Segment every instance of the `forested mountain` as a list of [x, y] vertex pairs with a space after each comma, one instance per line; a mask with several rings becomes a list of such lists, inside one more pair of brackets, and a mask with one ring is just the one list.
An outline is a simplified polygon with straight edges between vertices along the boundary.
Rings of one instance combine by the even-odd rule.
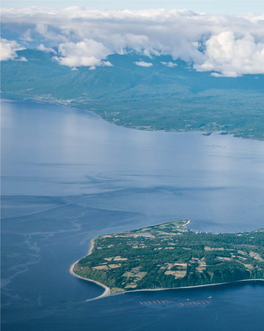
[[[32, 49], [17, 51], [20, 58], [24, 58], [28, 61], [2, 61], [2, 93], [8, 97], [43, 99], [62, 103], [92, 111], [107, 120], [116, 124], [140, 129], [174, 131], [222, 131], [234, 134], [238, 136], [264, 139], [264, 75], [246, 75], [238, 78], [216, 77], [212, 76], [210, 72], [197, 72], [192, 65], [182, 61], [174, 61], [170, 56], [157, 56], [151, 58], [131, 51], [124, 55], [111, 55], [106, 59], [113, 65], [97, 67], [93, 71], [90, 67], [69, 68], [58, 63], [54, 58], [54, 54]], [[136, 65], [137, 62], [150, 63], [149, 67]]]

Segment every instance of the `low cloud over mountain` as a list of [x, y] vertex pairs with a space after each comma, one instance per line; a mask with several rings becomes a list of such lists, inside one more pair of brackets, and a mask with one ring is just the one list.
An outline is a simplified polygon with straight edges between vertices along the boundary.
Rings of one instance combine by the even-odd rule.
[[129, 51], [133, 50], [148, 56], [151, 64], [151, 56], [166, 55], [171, 55], [174, 60], [180, 59], [184, 61], [192, 63], [194, 68], [199, 71], [209, 71], [216, 76], [236, 77], [245, 74], [264, 74], [264, 15], [228, 16], [212, 15], [185, 10], [141, 10], [137, 11], [129, 10], [108, 10], [74, 7], [60, 9], [30, 8], [2, 9], [2, 38], [2, 60], [17, 60], [16, 51], [21, 48], [39, 47], [44, 51], [54, 47], [58, 53], [53, 56], [60, 64], [74, 68], [84, 66], [92, 67], [111, 65], [106, 59], [110, 54], [123, 54]]

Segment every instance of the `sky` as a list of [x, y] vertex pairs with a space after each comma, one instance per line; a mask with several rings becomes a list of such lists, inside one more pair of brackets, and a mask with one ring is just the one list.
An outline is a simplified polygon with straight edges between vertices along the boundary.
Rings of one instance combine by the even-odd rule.
[[111, 9], [134, 9], [134, 10], [151, 8], [180, 9], [185, 8], [190, 10], [206, 12], [206, 13], [225, 14], [244, 14], [249, 12], [258, 13], [264, 12], [264, 0], [252, 1], [243, 1], [239, 0], [229, 1], [207, 0], [208, 1], [195, 0], [191, 1], [185, 0], [181, 1], [169, 0], [164, 1], [160, 0], [156, 1], [148, 0], [139, 1], [141, 0], [122, 1], [103, 0], [105, 1], [97, 0], [92, 1], [74, 0], [69, 1], [59, 0], [36, 0], [32, 1], [24, 0], [2, 0], [2, 7], [24, 7], [28, 6], [47, 7], [57, 7], [78, 6], [93, 7]]

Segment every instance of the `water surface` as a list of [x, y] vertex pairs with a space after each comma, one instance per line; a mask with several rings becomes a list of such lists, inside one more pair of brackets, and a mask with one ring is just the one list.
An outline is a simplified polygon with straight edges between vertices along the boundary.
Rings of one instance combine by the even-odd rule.
[[[98, 286], [71, 276], [68, 272], [71, 263], [87, 253], [90, 239], [102, 234], [131, 229], [177, 219], [192, 218], [191, 228], [198, 230], [220, 232], [232, 232], [253, 230], [264, 226], [264, 142], [241, 139], [215, 134], [207, 137], [197, 133], [171, 133], [138, 131], [112, 125], [87, 112], [54, 105], [25, 101], [17, 102], [5, 100], [2, 104], [2, 292], [2, 316], [3, 330], [103, 330], [107, 327], [112, 330], [158, 330], [165, 328], [188, 330], [196, 325], [196, 330], [262, 330], [264, 311], [264, 287], [259, 284], [252, 284], [203, 290], [169, 291], [120, 295], [87, 303], [86, 299], [99, 295], [102, 291]], [[213, 300], [210, 304], [179, 307], [179, 303], [188, 299], [194, 302], [206, 301], [213, 292]], [[168, 300], [166, 305], [157, 304], [141, 305], [142, 301], [155, 301]]]

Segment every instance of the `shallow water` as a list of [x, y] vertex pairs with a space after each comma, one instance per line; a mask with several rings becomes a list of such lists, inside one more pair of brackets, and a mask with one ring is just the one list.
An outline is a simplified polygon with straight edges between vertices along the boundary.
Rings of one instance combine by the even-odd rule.
[[[264, 142], [241, 139], [216, 134], [206, 137], [198, 133], [170, 133], [137, 131], [112, 125], [87, 112], [54, 105], [27, 101], [19, 102], [4, 100], [2, 104], [2, 306], [3, 330], [102, 330], [107, 327], [112, 330], [158, 330], [165, 328], [188, 330], [193, 327], [197, 330], [262, 330], [264, 311], [264, 285], [251, 284], [208, 289], [154, 292], [127, 294], [90, 302], [84, 301], [99, 294], [103, 291], [94, 284], [77, 279], [68, 273], [71, 263], [85, 255], [89, 247], [89, 240], [101, 234], [125, 230], [182, 218], [192, 218], [191, 229], [219, 232], [253, 230], [264, 226]], [[165, 304], [154, 303], [141, 306], [140, 302], [168, 300]], [[208, 304], [196, 304], [207, 299], [213, 292], [213, 300]], [[185, 303], [188, 297], [193, 306], [179, 306], [179, 302]]]

